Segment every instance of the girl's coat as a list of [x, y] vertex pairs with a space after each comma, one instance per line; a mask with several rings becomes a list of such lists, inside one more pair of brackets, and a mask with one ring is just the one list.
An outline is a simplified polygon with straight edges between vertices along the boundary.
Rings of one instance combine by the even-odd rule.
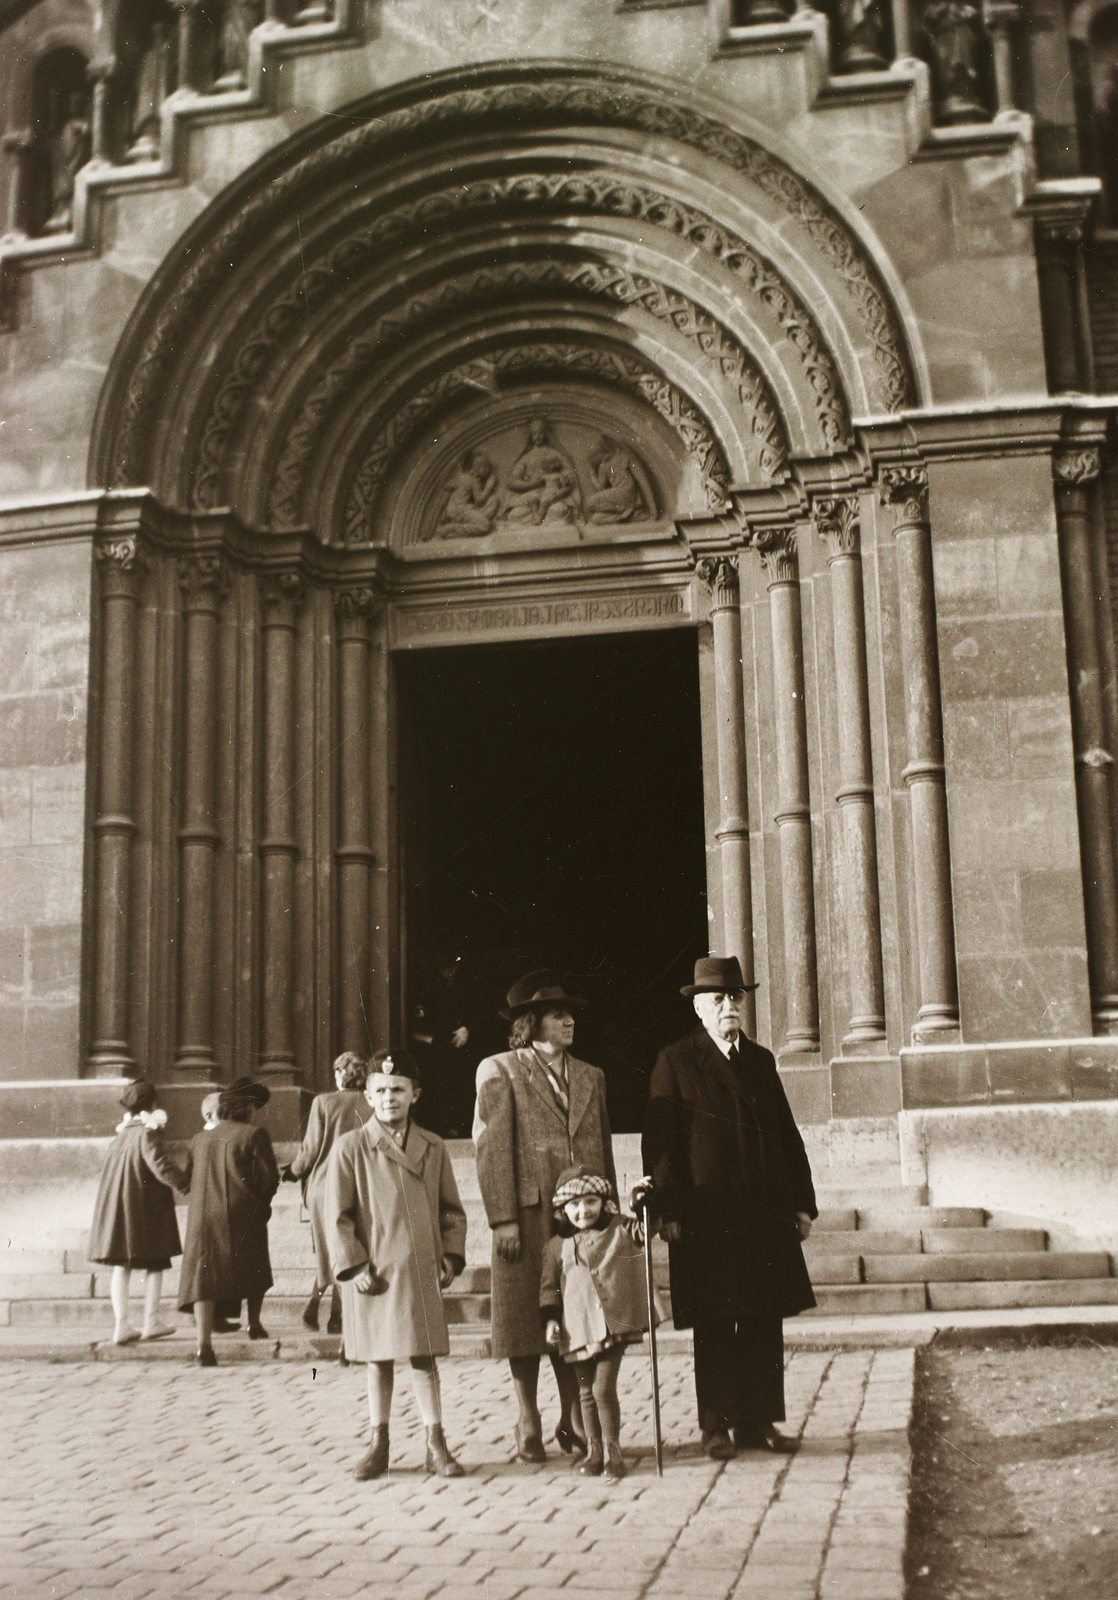
[[564, 1238], [554, 1235], [544, 1248], [539, 1306], [561, 1318], [560, 1353], [569, 1360], [581, 1359], [611, 1344], [637, 1341], [649, 1325], [649, 1320], [640, 1224], [632, 1217], [612, 1216], [604, 1229], [590, 1228]]

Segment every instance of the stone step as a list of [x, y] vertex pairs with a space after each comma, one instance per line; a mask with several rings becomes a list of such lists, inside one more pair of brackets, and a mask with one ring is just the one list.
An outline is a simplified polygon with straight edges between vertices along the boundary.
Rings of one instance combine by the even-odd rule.
[[59, 1300], [76, 1300], [92, 1298], [94, 1274], [87, 1269], [84, 1273], [6, 1274], [0, 1275], [0, 1301]]
[[1026, 1280], [972, 1283], [930, 1283], [927, 1287], [929, 1308], [934, 1311], [942, 1311], [994, 1309], [1118, 1305], [1118, 1277], [1062, 1280]]
[[929, 1227], [980, 1229], [986, 1225], [986, 1213], [978, 1208], [940, 1208], [925, 1205], [901, 1208], [885, 1207], [874, 1203], [857, 1207], [857, 1226], [859, 1230], [880, 1231], [922, 1231]]
[[918, 1229], [910, 1232], [861, 1230], [824, 1232], [820, 1235], [813, 1226], [812, 1234], [804, 1246], [805, 1258], [812, 1263], [830, 1254], [859, 1256], [869, 1253], [886, 1254], [921, 1253], [921, 1234]]
[[862, 1282], [862, 1260], [858, 1254], [823, 1253], [818, 1255], [807, 1255], [806, 1260], [812, 1285], [855, 1284]]
[[866, 1282], [876, 1284], [987, 1281], [1010, 1281], [1034, 1279], [1101, 1279], [1110, 1276], [1110, 1257], [1104, 1252], [1046, 1252], [1041, 1251], [980, 1254], [906, 1255], [866, 1256], [863, 1260]]
[[1043, 1230], [966, 1228], [948, 1230], [930, 1228], [910, 1231], [882, 1231], [866, 1230], [825, 1232], [818, 1237], [814, 1229], [805, 1247], [805, 1255], [810, 1259], [832, 1253], [843, 1255], [952, 1254], [1027, 1252], [1044, 1251], [1048, 1239]]
[[817, 1302], [815, 1310], [802, 1314], [806, 1316], [849, 1315], [888, 1315], [916, 1313], [926, 1309], [925, 1290], [923, 1284], [878, 1285], [857, 1284], [853, 1285], [820, 1286], [814, 1291]]
[[839, 1209], [821, 1209], [813, 1224], [813, 1236], [821, 1232], [845, 1232], [854, 1231], [857, 1227], [857, 1212], [855, 1208]]
[[876, 1216], [883, 1213], [894, 1214], [898, 1211], [912, 1211], [927, 1207], [928, 1201], [927, 1185], [894, 1185], [877, 1187], [863, 1184], [852, 1176], [849, 1186], [834, 1187], [827, 1185], [816, 1185], [816, 1200], [819, 1210], [856, 1210], [861, 1214], [867, 1210]]
[[72, 1270], [83, 1270], [88, 1274], [91, 1270], [89, 1264], [83, 1261], [80, 1268], [71, 1268], [68, 1262], [68, 1253], [64, 1249], [49, 1251], [35, 1251], [12, 1248], [0, 1253], [0, 1277], [16, 1275], [24, 1276], [55, 1275]]

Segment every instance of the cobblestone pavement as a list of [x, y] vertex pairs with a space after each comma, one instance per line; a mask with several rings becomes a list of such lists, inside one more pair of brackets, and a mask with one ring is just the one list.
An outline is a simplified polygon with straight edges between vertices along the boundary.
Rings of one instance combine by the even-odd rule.
[[[0, 1592], [14, 1600], [168, 1600], [205, 1593], [207, 1600], [274, 1594], [285, 1600], [339, 1600], [366, 1593], [378, 1600], [509, 1600], [556, 1595], [635, 1600], [745, 1600], [902, 1600], [913, 1352], [794, 1353], [788, 1362], [788, 1431], [803, 1431], [803, 1447], [793, 1459], [745, 1453], [730, 1463], [711, 1463], [694, 1435], [691, 1361], [672, 1355], [661, 1362], [666, 1475], [654, 1475], [647, 1362], [640, 1350], [629, 1352], [622, 1367], [623, 1440], [632, 1471], [618, 1486], [580, 1478], [553, 1446], [546, 1465], [529, 1469], [511, 1461], [513, 1404], [506, 1368], [491, 1361], [442, 1363], [447, 1436], [469, 1473], [456, 1482], [426, 1478], [421, 1433], [406, 1371], [399, 1372], [390, 1475], [361, 1485], [350, 1474], [368, 1436], [363, 1368], [242, 1363], [205, 1371], [162, 1362], [58, 1365], [23, 1361], [0, 1364], [0, 1395], [6, 1444], [0, 1469]], [[549, 1373], [541, 1378], [545, 1423], [555, 1401]]]

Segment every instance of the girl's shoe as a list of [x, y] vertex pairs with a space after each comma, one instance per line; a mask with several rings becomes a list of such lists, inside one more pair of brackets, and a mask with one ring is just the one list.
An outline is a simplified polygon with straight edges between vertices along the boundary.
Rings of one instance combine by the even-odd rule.
[[428, 1474], [435, 1474], [444, 1478], [456, 1478], [464, 1475], [464, 1469], [449, 1451], [441, 1424], [436, 1424], [427, 1428], [426, 1433], [427, 1446], [426, 1451], [425, 1469]]
[[519, 1461], [528, 1464], [540, 1464], [546, 1461], [546, 1454], [541, 1436], [537, 1433], [523, 1433], [520, 1424], [517, 1424], [516, 1433], [517, 1450], [516, 1454]]
[[216, 1367], [217, 1363], [215, 1354], [212, 1347], [207, 1346], [198, 1350], [197, 1355], [197, 1363], [199, 1367]]
[[149, 1329], [145, 1328], [140, 1337], [142, 1342], [155, 1340], [174, 1335], [177, 1330], [173, 1325], [156, 1324]]
[[554, 1437], [555, 1441], [563, 1452], [568, 1455], [573, 1453], [584, 1457], [587, 1453], [587, 1441], [572, 1430], [561, 1424], [555, 1428]]
[[388, 1468], [389, 1456], [389, 1431], [387, 1423], [373, 1427], [370, 1448], [354, 1469], [354, 1477], [359, 1481], [369, 1481], [384, 1475]]
[[582, 1476], [595, 1477], [602, 1475], [604, 1463], [602, 1440], [598, 1438], [591, 1438], [588, 1443], [588, 1452], [586, 1458], [577, 1469]]
[[117, 1345], [127, 1345], [138, 1341], [141, 1337], [138, 1331], [127, 1324], [115, 1331], [112, 1342]]
[[615, 1482], [627, 1476], [627, 1468], [621, 1452], [619, 1442], [615, 1440], [608, 1440], [606, 1444], [606, 1457], [604, 1471], [605, 1480], [609, 1482]]

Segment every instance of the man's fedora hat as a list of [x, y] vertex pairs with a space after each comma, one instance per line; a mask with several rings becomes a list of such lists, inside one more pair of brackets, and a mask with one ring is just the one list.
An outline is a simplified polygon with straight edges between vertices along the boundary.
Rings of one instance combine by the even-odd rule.
[[587, 1003], [584, 998], [566, 993], [565, 983], [561, 976], [551, 969], [538, 969], [529, 973], [515, 982], [507, 993], [506, 1006], [500, 1011], [500, 1015], [510, 1021], [524, 1012], [536, 1007], [559, 1006], [583, 1006]]
[[690, 997], [702, 993], [726, 993], [743, 992], [756, 989], [758, 984], [745, 984], [738, 957], [707, 956], [696, 960], [694, 971], [694, 983], [681, 987], [680, 994]]

